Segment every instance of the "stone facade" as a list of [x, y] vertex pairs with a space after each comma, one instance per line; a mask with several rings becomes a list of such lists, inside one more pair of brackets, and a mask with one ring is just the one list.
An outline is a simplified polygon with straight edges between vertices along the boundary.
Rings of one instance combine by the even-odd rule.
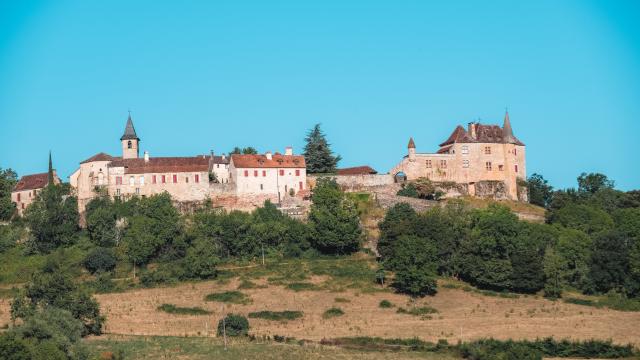
[[[37, 174], [27, 175], [21, 177], [12, 191], [10, 200], [16, 204], [18, 215], [22, 216], [27, 207], [34, 201], [39, 191], [40, 191], [49, 184], [49, 173], [41, 173]], [[57, 184], [61, 182], [54, 169], [53, 173], [54, 183]]]
[[70, 177], [70, 183], [76, 192], [80, 214], [84, 213], [87, 203], [100, 194], [106, 194], [114, 198], [127, 199], [136, 196], [144, 197], [165, 192], [169, 193], [178, 208], [192, 209], [210, 198], [215, 206], [220, 206], [232, 209], [251, 209], [261, 205], [268, 199], [281, 204], [286, 196], [303, 196], [306, 189], [306, 169], [304, 157], [293, 155], [292, 148], [287, 148], [284, 155], [279, 154], [216, 156], [214, 154], [189, 157], [152, 157], [145, 151], [142, 159], [138, 156], [140, 142], [129, 115], [122, 140], [122, 157], [115, 157], [102, 152], [80, 163], [80, 167]]
[[397, 181], [408, 180], [414, 180], [421, 177], [427, 178], [436, 183], [454, 183], [463, 185], [462, 189], [470, 195], [518, 200], [523, 198], [518, 191], [518, 179], [526, 179], [526, 160], [525, 145], [516, 138], [513, 134], [508, 113], [505, 113], [503, 128], [496, 125], [485, 125], [477, 123], [470, 123], [466, 129], [459, 125], [447, 140], [440, 145], [440, 149], [435, 153], [417, 153], [413, 139], [409, 142], [408, 153], [399, 164], [394, 167], [390, 173]]

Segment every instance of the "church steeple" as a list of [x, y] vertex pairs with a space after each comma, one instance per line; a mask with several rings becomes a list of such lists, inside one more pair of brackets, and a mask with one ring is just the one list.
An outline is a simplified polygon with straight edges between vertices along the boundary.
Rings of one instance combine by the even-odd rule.
[[122, 155], [123, 159], [135, 158], [139, 158], [139, 142], [140, 140], [137, 135], [133, 124], [130, 111], [129, 114], [124, 133], [121, 138], [122, 148]]

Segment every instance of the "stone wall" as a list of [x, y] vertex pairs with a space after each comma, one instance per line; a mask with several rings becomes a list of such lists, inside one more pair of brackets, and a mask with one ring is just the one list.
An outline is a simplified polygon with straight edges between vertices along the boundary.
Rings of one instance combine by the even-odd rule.
[[392, 185], [394, 182], [393, 176], [389, 174], [377, 174], [355, 175], [317, 175], [308, 175], [307, 182], [310, 188], [314, 188], [318, 178], [323, 177], [330, 177], [336, 180], [343, 190], [352, 192], [365, 190]]

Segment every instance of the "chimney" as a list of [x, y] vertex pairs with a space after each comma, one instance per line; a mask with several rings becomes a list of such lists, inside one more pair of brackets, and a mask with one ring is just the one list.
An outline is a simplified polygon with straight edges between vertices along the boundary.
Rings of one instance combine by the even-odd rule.
[[148, 151], [144, 151], [144, 159], [145, 163], [148, 162], [149, 162], [149, 155]]
[[291, 146], [287, 146], [285, 149], [285, 155], [288, 156], [292, 156], [293, 154], [293, 148]]
[[226, 160], [226, 156], [224, 152], [221, 156], [222, 158], [222, 160]]
[[468, 133], [471, 138], [476, 139], [476, 127], [474, 122], [470, 122], [469, 124], [468, 122]]
[[215, 154], [214, 151], [215, 150], [210, 150], [210, 154], [211, 158], [213, 158]]
[[268, 160], [272, 160], [272, 153], [269, 151], [268, 150], [265, 154], [265, 155]]

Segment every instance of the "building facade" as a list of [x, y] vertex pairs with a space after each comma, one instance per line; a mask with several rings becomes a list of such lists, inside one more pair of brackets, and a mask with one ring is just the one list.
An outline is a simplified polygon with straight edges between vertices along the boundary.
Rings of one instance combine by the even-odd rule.
[[[49, 174], [45, 172], [46, 173], [41, 173], [22, 176], [16, 184], [11, 194], [11, 199], [16, 205], [18, 215], [22, 216], [27, 207], [33, 202], [40, 191], [48, 185], [49, 181]], [[54, 169], [53, 174], [54, 184], [60, 184], [60, 180], [56, 174]]]
[[246, 155], [218, 156], [213, 154], [188, 157], [151, 157], [147, 151], [140, 157], [140, 139], [137, 135], [129, 115], [121, 141], [122, 156], [118, 157], [103, 153], [99, 153], [80, 163], [80, 167], [70, 177], [70, 184], [75, 188], [80, 212], [84, 213], [87, 203], [100, 194], [106, 194], [113, 198], [127, 199], [136, 196], [144, 197], [165, 192], [169, 193], [174, 201], [179, 203], [200, 202], [210, 199], [215, 200], [219, 198], [261, 196], [275, 201], [286, 194], [295, 193], [306, 188], [306, 175], [304, 157], [294, 156], [291, 148], [287, 148], [285, 154]]
[[467, 129], [461, 126], [456, 127], [447, 140], [440, 144], [436, 153], [418, 153], [413, 138], [409, 140], [408, 153], [399, 164], [392, 169], [391, 173], [398, 180], [414, 180], [422, 177], [427, 178], [436, 183], [455, 183], [463, 186], [463, 192], [473, 196], [486, 196], [491, 193], [499, 192], [504, 197], [514, 200], [522, 200], [522, 195], [518, 193], [518, 179], [526, 179], [526, 168], [525, 145], [514, 136], [509, 117], [508, 111], [504, 118], [503, 126], [493, 125], [486, 125], [475, 122], [469, 123]]

